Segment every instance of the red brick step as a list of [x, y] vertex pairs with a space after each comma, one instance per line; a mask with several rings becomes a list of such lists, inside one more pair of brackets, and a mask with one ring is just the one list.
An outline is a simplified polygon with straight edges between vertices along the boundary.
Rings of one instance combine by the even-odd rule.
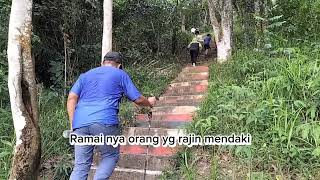
[[195, 112], [198, 108], [195, 106], [161, 106], [159, 107], [154, 107], [152, 110], [152, 115], [155, 116], [153, 115], [170, 114], [178, 114], [187, 113], [191, 113]]
[[200, 81], [196, 81], [182, 82], [172, 83], [168, 86], [173, 87], [182, 87], [186, 86], [201, 85], [208, 85], [208, 81], [206, 80], [202, 80]]
[[166, 101], [167, 100], [173, 101], [188, 100], [192, 101], [195, 100], [201, 100], [203, 97], [204, 96], [200, 94], [198, 95], [193, 95], [177, 96], [163, 96], [159, 98], [160, 102], [162, 100]]
[[[132, 155], [134, 154], [121, 154], [119, 160], [117, 164], [117, 167], [122, 168], [144, 169], [146, 167], [147, 170], [163, 170], [172, 165], [176, 150], [174, 152], [161, 155], [151, 154], [147, 155], [145, 154], [140, 155], [138, 154]], [[163, 164], [163, 167], [159, 167], [162, 166]]]
[[209, 76], [208, 74], [181, 74], [183, 75], [179, 75], [173, 82], [187, 82], [192, 81], [207, 80]]
[[[150, 127], [155, 128], [159, 128], [176, 129], [181, 129], [186, 126], [186, 125], [190, 123], [187, 121], [156, 121], [152, 120], [151, 122], [150, 120]], [[147, 121], [141, 121], [137, 120], [136, 123], [136, 127], [149, 127], [149, 122]]]
[[208, 72], [209, 71], [209, 67], [207, 66], [197, 66], [193, 67], [187, 67], [182, 70], [183, 73], [185, 71], [190, 72]]
[[[144, 180], [144, 178], [145, 176], [145, 180], [158, 180], [162, 172], [160, 171], [144, 170], [144, 169], [118, 168], [120, 167], [116, 168], [115, 169], [112, 175], [109, 179], [110, 180]], [[88, 180], [93, 180], [94, 174], [96, 170], [96, 167], [92, 167], [92, 168], [88, 177]]]
[[201, 99], [197, 99], [199, 100], [161, 100], [156, 102], [155, 107], [166, 106], [184, 106], [182, 105], [189, 106], [199, 106], [201, 102]]
[[175, 129], [156, 128], [150, 128], [134, 127], [128, 127], [124, 129], [123, 135], [127, 137], [130, 136], [155, 136], [153, 135], [163, 136], [167, 135], [176, 136], [182, 135], [184, 134], [183, 130]]
[[193, 114], [188, 114], [184, 113], [178, 114], [171, 114], [167, 113], [167, 114], [152, 115], [152, 120], [161, 121], [170, 121], [168, 120], [172, 121], [189, 122], [191, 122], [193, 118]]
[[176, 95], [190, 95], [199, 94], [203, 94], [207, 91], [208, 87], [207, 85], [193, 85], [195, 86], [177, 87], [169, 87], [164, 94], [165, 95], [169, 96]]
[[145, 180], [155, 180], [159, 179], [160, 175], [161, 175], [161, 171], [155, 171], [147, 170], [147, 171], [139, 169], [120, 168], [116, 168], [110, 180], [144, 180], [144, 176], [145, 178]]

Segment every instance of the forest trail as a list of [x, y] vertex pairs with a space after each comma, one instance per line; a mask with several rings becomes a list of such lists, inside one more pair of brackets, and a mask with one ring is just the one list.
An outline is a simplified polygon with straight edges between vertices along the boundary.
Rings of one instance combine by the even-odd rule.
[[[202, 64], [197, 67], [185, 66], [175, 79], [171, 83], [162, 96], [160, 97], [152, 111], [152, 117], [149, 122], [148, 115], [144, 114], [140, 114], [136, 115], [136, 127], [128, 127], [124, 129], [123, 133], [126, 137], [131, 136], [147, 135], [151, 136], [155, 135], [162, 136], [177, 136], [183, 134], [183, 126], [191, 122], [192, 118], [208, 88], [209, 68], [207, 63]], [[116, 168], [111, 179], [114, 180], [149, 180], [158, 179], [162, 171], [168, 169], [173, 166], [175, 153], [176, 153], [179, 147], [172, 148], [168, 147], [159, 147], [135, 145], [125, 145], [121, 147], [121, 156]], [[92, 167], [90, 172], [89, 179], [92, 179], [98, 163], [98, 158], [95, 158], [95, 162]]]

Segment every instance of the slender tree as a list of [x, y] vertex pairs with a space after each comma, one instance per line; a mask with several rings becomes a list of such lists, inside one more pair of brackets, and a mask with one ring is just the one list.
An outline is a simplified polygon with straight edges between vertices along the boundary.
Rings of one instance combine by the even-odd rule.
[[104, 56], [104, 55], [109, 52], [112, 51], [112, 12], [113, 0], [104, 0], [103, 7], [104, 14], [103, 21], [103, 32], [102, 49], [102, 60]]
[[182, 11], [181, 14], [181, 30], [182, 32], [186, 32], [186, 25], [185, 27], [186, 21], [186, 16]]
[[10, 179], [37, 179], [39, 168], [41, 154], [40, 133], [38, 122], [38, 107], [36, 97], [36, 86], [34, 68], [34, 64], [32, 60], [31, 53], [32, 16], [32, 0], [12, 0], [9, 28], [8, 41], [8, 64], [9, 68], [8, 79], [8, 86], [9, 90], [12, 114], [16, 137], [16, 141], [10, 174]]
[[217, 47], [217, 58], [219, 63], [227, 61], [231, 56], [232, 48], [231, 44], [232, 42], [232, 33], [233, 13], [232, 0], [208, 0], [208, 5], [211, 23], [214, 31], [215, 39]]

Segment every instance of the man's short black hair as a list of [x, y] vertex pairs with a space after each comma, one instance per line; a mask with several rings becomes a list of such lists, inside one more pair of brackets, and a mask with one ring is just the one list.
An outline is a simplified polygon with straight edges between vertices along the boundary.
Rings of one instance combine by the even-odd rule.
[[211, 36], [211, 34], [207, 34], [207, 36]]
[[104, 57], [103, 61], [112, 61], [117, 63], [122, 64], [122, 59], [123, 59], [122, 55], [118, 52], [108, 52]]

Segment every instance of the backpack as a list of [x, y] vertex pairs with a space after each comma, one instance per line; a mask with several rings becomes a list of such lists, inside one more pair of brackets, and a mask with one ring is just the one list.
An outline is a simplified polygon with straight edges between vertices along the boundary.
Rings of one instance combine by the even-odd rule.
[[190, 50], [194, 50], [199, 51], [199, 43], [195, 42], [193, 43], [191, 43], [190, 46]]

